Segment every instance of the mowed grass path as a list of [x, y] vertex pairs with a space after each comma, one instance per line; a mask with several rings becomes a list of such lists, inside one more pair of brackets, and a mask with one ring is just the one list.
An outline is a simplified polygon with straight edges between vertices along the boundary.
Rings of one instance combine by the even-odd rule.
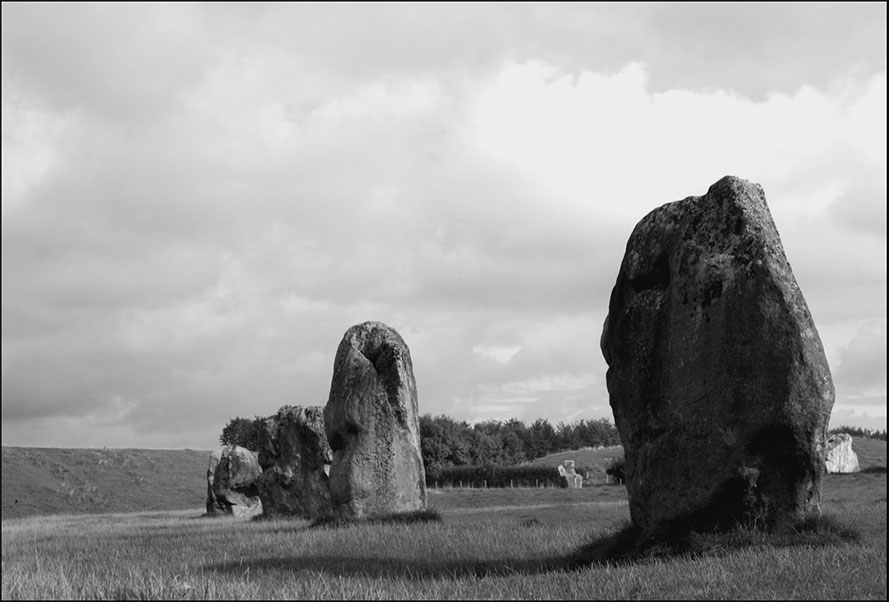
[[200, 507], [191, 511], [22, 518], [2, 521], [2, 598], [306, 599], [740, 599], [836, 598], [841, 599], [886, 599], [886, 473], [827, 476], [823, 497], [825, 512], [863, 535], [861, 542], [835, 545], [778, 547], [767, 545], [703, 555], [647, 560], [623, 565], [599, 564], [568, 571], [566, 559], [581, 546], [622, 526], [629, 517], [623, 487], [605, 486], [576, 490], [541, 489], [430, 490], [430, 506], [440, 511], [442, 522], [415, 524], [357, 524], [335, 527], [311, 527], [306, 520], [250, 521], [202, 518]]

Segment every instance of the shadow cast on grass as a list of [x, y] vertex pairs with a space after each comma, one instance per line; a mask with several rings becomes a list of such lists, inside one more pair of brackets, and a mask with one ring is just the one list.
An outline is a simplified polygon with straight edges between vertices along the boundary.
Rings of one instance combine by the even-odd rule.
[[657, 531], [647, 532], [628, 524], [613, 534], [601, 537], [581, 548], [567, 558], [567, 565], [573, 569], [599, 564], [628, 564], [654, 559], [665, 559], [683, 557], [718, 556], [748, 548], [766, 547], [779, 548], [801, 546], [818, 547], [860, 543], [862, 539], [859, 532], [842, 524], [831, 515], [803, 517], [780, 529], [770, 531], [758, 528], [739, 526], [722, 531], [706, 532], [665, 528]]
[[[720, 556], [743, 549], [760, 547], [835, 546], [861, 542], [861, 534], [843, 525], [832, 516], [810, 516], [771, 532], [754, 528], [738, 527], [720, 532], [664, 531], [646, 533], [628, 523], [614, 533], [601, 537], [569, 554], [539, 558], [461, 559], [443, 561], [413, 557], [409, 558], [387, 557], [385, 552], [363, 555], [294, 556], [246, 559], [210, 565], [205, 568], [224, 574], [241, 575], [247, 572], [310, 572], [347, 576], [389, 577], [400, 579], [438, 579], [498, 577], [575, 571], [594, 565], [618, 565], [639, 563], [654, 559], [667, 559], [685, 557]], [[440, 521], [439, 513], [426, 511], [358, 521], [319, 521], [308, 528], [336, 528], [357, 524], [385, 524]]]
[[531, 559], [508, 558], [502, 559], [462, 559], [450, 561], [436, 561], [417, 558], [395, 558], [378, 555], [354, 556], [320, 556], [314, 555], [243, 560], [217, 564], [205, 567], [212, 571], [239, 576], [248, 571], [252, 574], [259, 572], [311, 572], [342, 576], [363, 576], [375, 578], [383, 577], [424, 580], [432, 579], [479, 578], [494, 576], [529, 575], [567, 570], [566, 558], [558, 557]]
[[311, 519], [299, 516], [273, 515], [274, 516], [260, 515], [250, 518], [249, 522], [266, 525], [271, 532], [282, 533], [295, 533], [309, 529], [336, 529], [362, 525], [384, 525], [430, 523], [441, 522], [442, 518], [438, 510], [428, 509], [426, 510], [398, 513], [368, 518], [356, 519], [341, 519], [330, 517]]
[[887, 474], [887, 466], [874, 465], [860, 471], [860, 472], [864, 474]]
[[[566, 569], [565, 557], [526, 559], [511, 558], [501, 559], [462, 559], [450, 561], [438, 561], [420, 558], [407, 558], [387, 557], [383, 553], [372, 555], [351, 556], [347, 555], [276, 557], [233, 561], [209, 566], [210, 570], [239, 576], [249, 570], [251, 573], [285, 571], [289, 573], [304, 571], [347, 576], [391, 577], [401, 579], [446, 579], [464, 577], [506, 576], [510, 575], [544, 573]], [[441, 514], [435, 508], [418, 511], [398, 513], [361, 519], [348, 519], [326, 518], [316, 520], [301, 528], [320, 529], [338, 529], [361, 525], [404, 525], [442, 522]], [[293, 525], [294, 530], [300, 527]], [[288, 528], [285, 523], [282, 528]]]
[[361, 524], [385, 525], [402, 524], [412, 524], [442, 522], [441, 514], [436, 509], [425, 509], [408, 512], [403, 512], [365, 518], [355, 519], [348, 519], [329, 517], [317, 519], [310, 523], [310, 528], [335, 528]]

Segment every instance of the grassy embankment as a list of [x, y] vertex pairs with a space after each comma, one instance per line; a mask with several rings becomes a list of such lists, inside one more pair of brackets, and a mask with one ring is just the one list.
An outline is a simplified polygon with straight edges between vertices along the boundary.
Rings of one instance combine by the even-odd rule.
[[826, 476], [823, 500], [825, 513], [860, 536], [857, 540], [757, 542], [742, 548], [711, 546], [704, 552], [681, 556], [653, 557], [629, 563], [602, 563], [567, 569], [576, 551], [591, 541], [622, 528], [628, 516], [623, 487], [597, 486], [579, 490], [543, 489], [438, 490], [430, 492], [430, 506], [439, 512], [442, 521], [420, 524], [361, 524], [333, 527], [311, 527], [307, 521], [243, 521], [201, 518], [200, 502], [191, 510], [86, 516], [59, 516], [4, 520], [2, 541], [3, 599], [30, 598], [280, 598], [321, 599], [366, 598], [391, 599], [566, 598], [570, 599], [691, 598], [801, 598], [886, 599], [886, 474], [872, 469], [886, 464], [886, 443], [855, 445], [866, 473]]
[[206, 495], [206, 473], [210, 452], [201, 450], [91, 449], [23, 448], [3, 446], [2, 451], [2, 519], [51, 514], [107, 513], [186, 509], [203, 506]]

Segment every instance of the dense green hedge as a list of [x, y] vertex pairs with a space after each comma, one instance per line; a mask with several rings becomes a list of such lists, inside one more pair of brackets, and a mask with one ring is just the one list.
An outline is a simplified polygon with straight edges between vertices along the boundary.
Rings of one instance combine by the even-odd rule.
[[[428, 487], [470, 487], [474, 488], [525, 487], [541, 486], [546, 487], [562, 487], [559, 474], [556, 467], [532, 466], [463, 466], [448, 467], [441, 469], [426, 469], [426, 482]], [[577, 474], [585, 474], [585, 468], [576, 469]]]

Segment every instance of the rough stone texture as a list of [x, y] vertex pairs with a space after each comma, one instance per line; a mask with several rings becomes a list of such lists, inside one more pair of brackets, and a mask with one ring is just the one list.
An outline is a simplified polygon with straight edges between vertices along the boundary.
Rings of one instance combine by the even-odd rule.
[[256, 482], [262, 471], [259, 465], [257, 453], [239, 446], [226, 446], [221, 449], [219, 461], [215, 468], [212, 487], [217, 509], [224, 513], [246, 518], [262, 514], [262, 506], [258, 493]]
[[322, 406], [305, 407], [286, 405], [279, 409], [278, 413], [266, 420], [260, 433], [258, 459], [263, 471], [256, 482], [263, 507], [263, 514], [267, 516], [293, 516], [312, 519], [325, 518], [331, 514], [331, 504], [328, 481], [328, 471], [333, 457], [325, 433]]
[[215, 471], [221, 457], [221, 450], [215, 450], [211, 452], [206, 476], [207, 486], [206, 509], [208, 515], [216, 515], [218, 510], [217, 501], [213, 488]]
[[834, 400], [834, 387], [817, 330], [788, 263], [761, 186], [728, 176], [711, 186], [706, 195], [669, 203], [651, 212], [637, 224], [627, 244], [601, 337], [601, 347], [608, 366], [607, 382], [613, 414], [625, 449], [625, 469], [632, 522], [641, 528], [678, 527], [710, 529], [762, 520], [774, 527], [809, 510], [819, 511], [827, 424]]
[[424, 467], [420, 447], [417, 393], [409, 349], [395, 329], [379, 322], [366, 322], [349, 328], [337, 349], [329, 399], [324, 411], [324, 420], [327, 437], [333, 453], [329, 482], [335, 517], [348, 519], [370, 517], [425, 509], [427, 502]]
[[[260, 466], [263, 471], [275, 465], [279, 457], [278, 440], [278, 430], [279, 426], [277, 414], [268, 417], [261, 423], [257, 436], [257, 459]], [[279, 411], [291, 406], [283, 406]]]
[[852, 436], [846, 433], [839, 433], [830, 436], [827, 440], [826, 447], [825, 468], [828, 473], [847, 473], [858, 472], [860, 468], [857, 455], [852, 448]]

